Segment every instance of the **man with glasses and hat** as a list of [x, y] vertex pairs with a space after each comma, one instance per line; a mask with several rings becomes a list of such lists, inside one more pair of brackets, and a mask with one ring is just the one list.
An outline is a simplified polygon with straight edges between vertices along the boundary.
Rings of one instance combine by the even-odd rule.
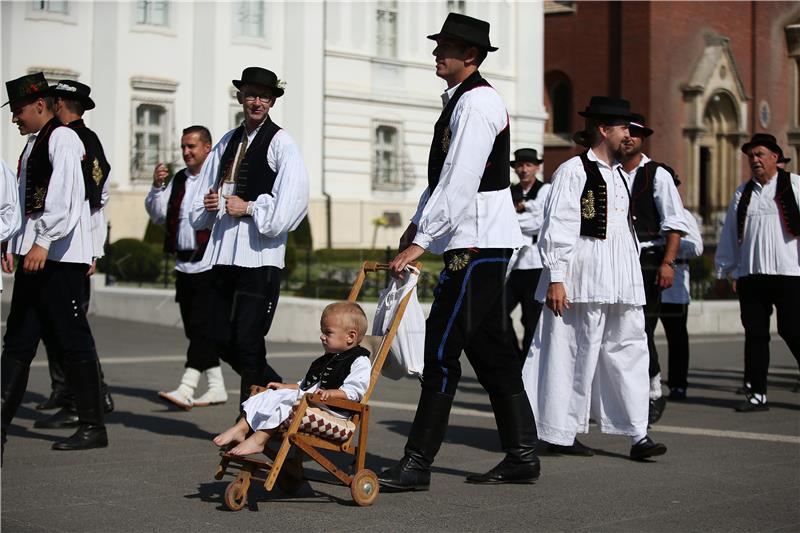
[[636, 461], [666, 453], [666, 447], [647, 436], [648, 374], [648, 352], [642, 307], [645, 303], [638, 246], [630, 215], [630, 192], [619, 161], [622, 156], [622, 144], [629, 135], [628, 125], [633, 118], [628, 100], [595, 96], [580, 115], [586, 118], [585, 138], [590, 149], [560, 165], [553, 176], [553, 185], [545, 205], [544, 220], [538, 243], [544, 268], [537, 291], [537, 298], [545, 301], [548, 310], [544, 310], [523, 370], [525, 385], [533, 407], [539, 438], [551, 444], [573, 446], [577, 432], [588, 433], [590, 409], [602, 432], [629, 436], [631, 442], [630, 457]]
[[19, 161], [19, 194], [24, 213], [21, 230], [11, 242], [11, 251], [22, 259], [17, 269], [2, 355], [2, 439], [5, 444], [7, 431], [26, 390], [30, 365], [42, 336], [47, 335], [63, 361], [66, 380], [75, 395], [79, 427], [71, 437], [53, 444], [55, 450], [75, 450], [108, 446], [104, 420], [98, 361], [93, 338], [84, 307], [84, 280], [93, 258], [90, 205], [87, 199], [81, 164], [86, 151], [80, 138], [73, 129], [63, 126], [54, 115], [54, 102], [43, 74], [36, 73], [6, 83], [13, 122], [28, 140]]
[[450, 12], [440, 32], [433, 35], [436, 74], [448, 84], [442, 98], [443, 110], [435, 125], [428, 162], [428, 186], [420, 200], [418, 209], [400, 242], [400, 252], [389, 265], [396, 277], [426, 250], [443, 255], [444, 264], [435, 293], [435, 300], [426, 324], [424, 369], [421, 396], [401, 461], [379, 475], [380, 484], [396, 491], [429, 489], [431, 465], [442, 443], [461, 370], [459, 359], [463, 349], [491, 401], [505, 458], [487, 473], [467, 476], [467, 482], [483, 484], [529, 483], [538, 478], [540, 467], [535, 451], [537, 441], [532, 413], [524, 392], [519, 361], [510, 337], [510, 326], [505, 309], [505, 275], [513, 250], [523, 243], [511, 197], [509, 172], [510, 140], [507, 110], [500, 96], [477, 71], [488, 52], [497, 50], [489, 42], [489, 22]]
[[631, 219], [638, 238], [640, 253], [640, 261], [646, 301], [644, 308], [645, 324], [649, 353], [649, 407], [648, 420], [651, 425], [660, 419], [667, 402], [662, 394], [660, 365], [654, 339], [654, 333], [659, 317], [661, 291], [672, 286], [677, 265], [676, 260], [682, 235], [687, 234], [690, 229], [684, 215], [684, 209], [677, 187], [679, 183], [670, 167], [652, 160], [643, 153], [643, 140], [653, 134], [653, 130], [645, 125], [645, 119], [642, 115], [634, 113], [629, 125], [629, 135], [622, 141], [620, 167], [630, 191], [630, 207]]
[[309, 197], [309, 178], [297, 145], [288, 133], [270, 119], [269, 112], [284, 93], [283, 84], [272, 71], [257, 66], [243, 69], [241, 79], [232, 82], [237, 89], [237, 99], [244, 111], [244, 119], [241, 125], [224, 135], [209, 155], [202, 169], [203, 186], [195, 198], [190, 219], [195, 230], [210, 228], [211, 233], [206, 252], [213, 267], [210, 293], [210, 336], [221, 345], [217, 352], [231, 354], [229, 362], [241, 377], [240, 402], [249, 396], [250, 386], [283, 381], [277, 372], [267, 363], [264, 339], [270, 328], [277, 306], [287, 238], [306, 215]]
[[522, 148], [514, 152], [515, 159], [509, 163], [518, 177], [519, 183], [511, 185], [511, 194], [525, 244], [519, 248], [510, 267], [511, 271], [507, 281], [506, 310], [511, 321], [510, 314], [519, 303], [521, 310], [521, 321], [524, 331], [521, 350], [515, 332], [511, 329], [512, 339], [520, 360], [524, 363], [543, 305], [535, 299], [535, 292], [542, 269], [541, 259], [536, 243], [542, 222], [544, 202], [551, 185], [536, 178], [543, 160], [539, 158], [537, 150], [532, 148]]
[[777, 313], [778, 332], [800, 365], [800, 313], [797, 306], [800, 297], [800, 176], [778, 168], [778, 160], [784, 156], [775, 136], [765, 133], [756, 133], [741, 149], [747, 156], [752, 175], [751, 179], [737, 188], [727, 211], [715, 258], [718, 279], [733, 279], [733, 287], [739, 298], [742, 324], [745, 332], [744, 349], [746, 400], [735, 408], [740, 412], [767, 411], [767, 377], [769, 365], [770, 317], [774, 306]]
[[[90, 205], [92, 228], [93, 259], [85, 278], [85, 298], [82, 305], [88, 309], [90, 296], [90, 276], [95, 272], [97, 259], [104, 257], [104, 247], [107, 236], [107, 222], [103, 208], [108, 204], [110, 183], [108, 179], [110, 172], [110, 165], [106, 159], [102, 145], [96, 133], [86, 126], [82, 117], [85, 112], [95, 108], [95, 104], [90, 95], [91, 91], [90, 87], [80, 82], [69, 80], [61, 80], [49, 90], [54, 100], [54, 114], [62, 124], [74, 130], [82, 141], [85, 153], [81, 163], [87, 199]], [[47, 354], [49, 371], [51, 378], [51, 395], [46, 401], [36, 406], [40, 411], [60, 407], [59, 411], [49, 417], [36, 421], [33, 427], [48, 429], [74, 427], [79, 424], [74, 398], [70, 393], [65, 376], [61, 357], [55, 353], [55, 348], [46, 333], [43, 338]], [[107, 414], [113, 411], [114, 404], [103, 375], [102, 366], [100, 372], [104, 406], [104, 410]]]

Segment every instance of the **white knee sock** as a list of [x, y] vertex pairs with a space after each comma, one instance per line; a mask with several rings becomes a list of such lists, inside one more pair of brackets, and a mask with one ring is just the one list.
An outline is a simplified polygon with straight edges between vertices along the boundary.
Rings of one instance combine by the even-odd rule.
[[660, 373], [650, 379], [650, 390], [649, 394], [650, 400], [656, 400], [662, 397], [661, 377]]

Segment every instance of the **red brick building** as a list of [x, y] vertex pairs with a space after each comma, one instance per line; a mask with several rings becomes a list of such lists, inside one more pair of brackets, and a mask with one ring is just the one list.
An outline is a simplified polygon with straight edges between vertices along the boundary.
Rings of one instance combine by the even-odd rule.
[[739, 146], [755, 132], [772, 132], [791, 159], [790, 168], [797, 172], [800, 153], [800, 2], [547, 2], [545, 9], [545, 99], [550, 116], [545, 141], [545, 172], [550, 173], [562, 162], [580, 151], [570, 140], [572, 133], [584, 127], [578, 113], [594, 94], [628, 98], [635, 110], [644, 114], [655, 133], [644, 147], [647, 154], [674, 167], [683, 181], [681, 190], [686, 206], [702, 216], [705, 223], [711, 226], [727, 205], [736, 186], [750, 175]]

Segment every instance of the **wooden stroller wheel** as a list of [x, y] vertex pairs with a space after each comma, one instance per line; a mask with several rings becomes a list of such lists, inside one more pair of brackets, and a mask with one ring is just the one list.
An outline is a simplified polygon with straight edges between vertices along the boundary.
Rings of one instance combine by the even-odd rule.
[[225, 492], [225, 502], [228, 508], [232, 511], [239, 511], [247, 504], [247, 488], [241, 479], [236, 479], [229, 484]]
[[376, 474], [372, 471], [368, 469], [364, 469], [357, 472], [354, 476], [350, 486], [353, 499], [357, 505], [366, 507], [372, 505], [378, 496], [379, 490], [379, 482]]

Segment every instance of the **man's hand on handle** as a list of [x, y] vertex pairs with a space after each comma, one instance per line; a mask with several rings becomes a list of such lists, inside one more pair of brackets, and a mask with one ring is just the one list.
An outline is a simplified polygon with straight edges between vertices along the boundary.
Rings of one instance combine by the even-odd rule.
[[398, 254], [389, 264], [389, 269], [392, 276], [400, 279], [404, 279], [404, 270], [407, 265], [416, 261], [424, 252], [423, 248], [415, 244], [411, 244]]

